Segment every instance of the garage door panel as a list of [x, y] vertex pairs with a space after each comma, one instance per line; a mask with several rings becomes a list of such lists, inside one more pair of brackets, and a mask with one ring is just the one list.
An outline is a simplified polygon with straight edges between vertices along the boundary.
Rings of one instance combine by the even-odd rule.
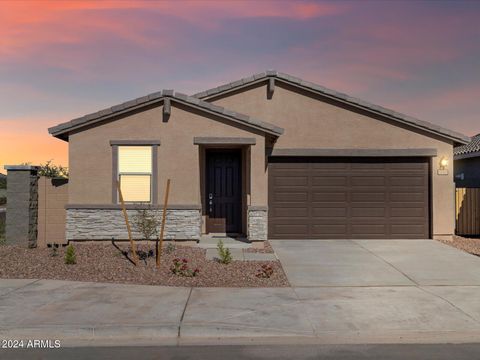
[[307, 186], [308, 184], [308, 177], [306, 176], [277, 176], [275, 179], [274, 184], [278, 186]]
[[413, 224], [392, 224], [391, 226], [391, 230], [393, 234], [400, 235], [412, 235], [420, 233], [423, 233], [424, 227], [420, 224], [415, 225]]
[[273, 198], [272, 202], [292, 202], [303, 201], [307, 201], [308, 197], [308, 193], [304, 192], [290, 192], [292, 193], [284, 192], [275, 192], [272, 196]]
[[313, 191], [312, 194], [312, 201], [315, 202], [345, 202], [347, 199], [347, 195], [345, 191], [339, 192], [323, 192]]
[[313, 176], [312, 179], [311, 185], [314, 186], [346, 186], [347, 184], [347, 177], [345, 176], [325, 176], [321, 177], [317, 176]]
[[311, 214], [313, 218], [330, 217], [338, 217], [343, 218], [347, 216], [348, 209], [344, 206], [340, 206], [342, 207], [332, 207], [326, 208], [316, 207], [312, 208], [312, 212]]
[[354, 186], [365, 186], [369, 187], [376, 186], [385, 186], [386, 182], [386, 180], [384, 176], [351, 176], [351, 185]]
[[273, 216], [278, 217], [307, 217], [309, 212], [308, 208], [302, 206], [300, 207], [280, 207], [282, 208], [277, 207], [272, 210], [273, 212]]
[[383, 218], [387, 215], [387, 211], [385, 207], [381, 206], [382, 207], [359, 207], [351, 208], [351, 216], [354, 217], [376, 217]]
[[358, 192], [351, 193], [351, 201], [354, 202], [364, 202], [368, 201], [373, 202], [378, 202], [382, 203], [386, 200], [386, 196], [385, 192], [378, 192], [378, 190], [373, 190], [372, 188], [371, 192], [362, 191]]
[[279, 236], [286, 236], [299, 237], [298, 234], [304, 234], [304, 235], [308, 234], [309, 226], [308, 224], [273, 224], [272, 227], [272, 231]]
[[331, 235], [335, 234], [341, 236], [345, 234], [347, 230], [347, 225], [345, 224], [317, 224], [312, 226], [312, 234], [317, 235], [316, 239], [326, 235]]
[[350, 169], [354, 171], [358, 170], [363, 171], [374, 171], [378, 170], [383, 171], [387, 168], [387, 164], [383, 163], [378, 163], [372, 162], [368, 163], [358, 163], [352, 162], [350, 166]]
[[365, 234], [366, 235], [371, 235], [375, 234], [377, 235], [386, 234], [388, 225], [384, 224], [353, 224], [351, 227], [352, 234], [355, 235]]
[[393, 186], [423, 186], [425, 181], [424, 177], [418, 176], [390, 176], [390, 184]]
[[425, 208], [423, 207], [395, 207], [390, 209], [390, 214], [391, 216], [396, 218], [409, 217], [421, 217], [425, 215]]
[[413, 202], [424, 203], [426, 195], [426, 191], [416, 191], [412, 190], [411, 192], [399, 192], [395, 191], [390, 193], [390, 200], [396, 202]]
[[269, 164], [269, 237], [274, 238], [407, 238], [424, 238], [429, 236], [428, 160], [416, 158], [410, 159], [359, 159], [285, 158], [281, 160], [276, 159]]

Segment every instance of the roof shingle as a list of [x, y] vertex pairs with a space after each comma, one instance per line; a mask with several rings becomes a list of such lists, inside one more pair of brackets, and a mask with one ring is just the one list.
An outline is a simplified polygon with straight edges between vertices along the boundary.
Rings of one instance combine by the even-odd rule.
[[460, 157], [464, 155], [472, 155], [476, 153], [480, 156], [480, 134], [478, 134], [471, 138], [473, 139], [468, 144], [460, 146], [454, 148], [454, 156], [456, 157]]

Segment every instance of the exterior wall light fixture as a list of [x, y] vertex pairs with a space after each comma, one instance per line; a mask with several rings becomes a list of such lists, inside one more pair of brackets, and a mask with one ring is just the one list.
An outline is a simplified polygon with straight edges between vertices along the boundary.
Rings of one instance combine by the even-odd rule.
[[439, 165], [438, 172], [437, 170], [438, 175], [448, 175], [448, 167], [449, 161], [447, 157], [442, 157], [440, 160]]

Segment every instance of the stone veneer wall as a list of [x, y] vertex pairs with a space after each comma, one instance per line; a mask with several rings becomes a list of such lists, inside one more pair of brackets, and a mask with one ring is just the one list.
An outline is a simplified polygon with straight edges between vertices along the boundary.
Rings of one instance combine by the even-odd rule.
[[[67, 209], [66, 236], [67, 240], [109, 240], [113, 238], [119, 240], [128, 239], [128, 234], [123, 214], [121, 209], [79, 209], [71, 208]], [[201, 235], [201, 211], [198, 209], [167, 209], [165, 229], [165, 239], [186, 240], [199, 240]], [[127, 210], [129, 221], [137, 213], [136, 210]], [[141, 239], [142, 237], [139, 233], [135, 232], [132, 226], [132, 235], [134, 239]], [[164, 210], [154, 210], [160, 219]]]
[[4, 166], [7, 171], [7, 202], [6, 225], [6, 238], [7, 244], [13, 244], [25, 246], [32, 248], [37, 246], [38, 199], [38, 167], [34, 166], [26, 166], [20, 165], [18, 166]]
[[268, 211], [267, 207], [254, 206], [250, 206], [247, 211], [248, 237], [249, 241], [262, 241], [267, 240], [268, 236]]

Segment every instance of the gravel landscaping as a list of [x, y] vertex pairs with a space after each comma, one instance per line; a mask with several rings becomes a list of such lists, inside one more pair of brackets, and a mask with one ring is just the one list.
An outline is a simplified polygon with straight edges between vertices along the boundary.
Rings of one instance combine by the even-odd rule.
[[[30, 249], [10, 245], [0, 246], [0, 278], [30, 278], [66, 280], [122, 283], [174, 286], [216, 287], [283, 287], [290, 286], [279, 261], [233, 261], [227, 265], [221, 264], [215, 261], [205, 259], [205, 249], [177, 245], [173, 251], [167, 251], [166, 246], [163, 250], [160, 269], [156, 269], [154, 257], [149, 257], [146, 261], [140, 261], [136, 268], [120, 251], [128, 251], [129, 247], [128, 243], [118, 243], [119, 250], [110, 243], [97, 244], [93, 243], [74, 244], [76, 255], [76, 264], [67, 266], [64, 262], [66, 248], [59, 247], [57, 256], [52, 256], [53, 252], [52, 248], [40, 249]], [[186, 264], [191, 271], [198, 269], [198, 274], [194, 277], [183, 276], [174, 274], [171, 269], [174, 259], [178, 259], [182, 267], [184, 263], [183, 259], [187, 260]], [[268, 278], [256, 276], [262, 265], [269, 266], [273, 271], [272, 275]], [[146, 253], [155, 248], [153, 245], [140, 244], [136, 247]]]
[[480, 256], [480, 238], [466, 238], [459, 236], [454, 235], [452, 240], [438, 240], [443, 243], [459, 249], [467, 252], [474, 255]]

